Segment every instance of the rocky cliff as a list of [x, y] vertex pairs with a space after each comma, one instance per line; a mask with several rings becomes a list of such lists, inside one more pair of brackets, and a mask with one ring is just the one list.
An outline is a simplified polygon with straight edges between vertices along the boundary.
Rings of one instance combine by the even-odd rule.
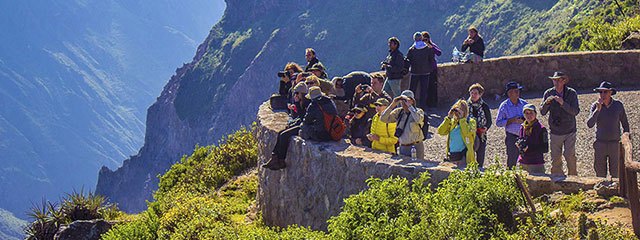
[[487, 45], [487, 56], [499, 56], [528, 51], [547, 32], [557, 31], [558, 26], [567, 23], [582, 12], [574, 9], [589, 9], [598, 1], [581, 1], [577, 3], [561, 1], [507, 1], [503, 2], [460, 0], [450, 1], [419, 0], [327, 1], [247, 1], [227, 0], [227, 8], [221, 21], [213, 27], [205, 42], [201, 44], [192, 62], [178, 69], [154, 104], [148, 110], [145, 144], [136, 156], [131, 157], [116, 172], [106, 168], [101, 169], [96, 191], [108, 197], [127, 211], [140, 211], [157, 184], [157, 175], [163, 172], [182, 155], [190, 152], [196, 144], [208, 145], [241, 126], [254, 122], [256, 109], [278, 87], [275, 73], [291, 60], [305, 65], [303, 56], [305, 47], [315, 48], [321, 61], [326, 65], [330, 76], [343, 75], [354, 70], [375, 71], [387, 52], [386, 41], [389, 36], [399, 36], [403, 53], [409, 47], [414, 31], [429, 30], [435, 42], [443, 48], [444, 54], [440, 61], [448, 59], [454, 46], [458, 46], [466, 36], [466, 28], [472, 24], [479, 27]]

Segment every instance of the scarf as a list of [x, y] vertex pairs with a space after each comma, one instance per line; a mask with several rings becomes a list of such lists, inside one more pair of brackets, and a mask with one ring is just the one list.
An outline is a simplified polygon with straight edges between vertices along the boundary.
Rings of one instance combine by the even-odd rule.
[[425, 42], [423, 41], [417, 41], [414, 43], [414, 47], [417, 49], [422, 49], [426, 47], [427, 46]]
[[469, 103], [470, 109], [470, 115], [474, 117], [476, 119], [477, 127], [478, 128], [482, 128], [486, 127], [487, 123], [487, 118], [486, 118], [484, 110], [482, 108], [482, 104], [483, 106], [484, 102], [482, 98], [477, 102], [473, 102], [470, 97], [467, 102]]
[[524, 132], [525, 136], [529, 136], [531, 133], [533, 129], [533, 126], [538, 122], [537, 117], [534, 121], [530, 122], [529, 123], [526, 119], [522, 124], [523, 128], [524, 128]]

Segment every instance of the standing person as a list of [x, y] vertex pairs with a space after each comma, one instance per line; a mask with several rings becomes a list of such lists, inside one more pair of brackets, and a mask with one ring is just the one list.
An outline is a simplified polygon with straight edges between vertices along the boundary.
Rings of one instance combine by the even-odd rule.
[[437, 130], [438, 134], [445, 136], [447, 136], [447, 159], [455, 164], [460, 168], [465, 168], [467, 165], [476, 161], [474, 147], [474, 142], [476, 135], [476, 120], [469, 117], [469, 111], [467, 103], [465, 100], [458, 100], [451, 108], [448, 114]]
[[[438, 76], [437, 65], [437, 61], [435, 58], [432, 64], [433, 72], [429, 76], [428, 90], [427, 97], [427, 106], [430, 108], [437, 108], [438, 95], [437, 82]], [[440, 48], [433, 42], [428, 31], [422, 31], [423, 40], [429, 48], [433, 48], [434, 52], [436, 56], [441, 56], [442, 52]]]
[[519, 137], [516, 146], [518, 147], [519, 153], [518, 161], [521, 167], [526, 171], [531, 174], [541, 175], [545, 174], [544, 159], [544, 153], [548, 152], [549, 148], [548, 135], [546, 128], [538, 121], [535, 105], [531, 104], [526, 104], [523, 108], [523, 112], [525, 120], [521, 126]]
[[362, 84], [369, 84], [371, 81], [371, 77], [368, 72], [358, 71], [354, 71], [342, 77], [335, 77], [334, 79], [337, 81], [341, 81], [343, 82], [342, 86], [344, 90], [344, 95], [341, 97], [336, 97], [336, 99], [342, 100], [346, 100], [350, 107], [354, 107], [352, 101], [355, 91], [356, 86]]
[[507, 156], [507, 167], [511, 168], [516, 165], [518, 156], [519, 155], [518, 150], [515, 144], [519, 136], [520, 126], [524, 121], [523, 109], [524, 105], [528, 104], [526, 101], [520, 98], [520, 92], [523, 87], [516, 82], [513, 81], [506, 84], [505, 88], [505, 92], [508, 98], [501, 103], [499, 107], [496, 119], [496, 126], [505, 128], [505, 141]]
[[476, 159], [478, 163], [479, 168], [483, 168], [484, 166], [485, 155], [487, 143], [487, 131], [492, 125], [492, 118], [490, 109], [487, 103], [483, 101], [482, 97], [484, 92], [484, 87], [477, 82], [469, 87], [469, 92], [470, 96], [468, 100], [468, 103], [470, 107], [470, 116], [476, 119], [477, 128], [476, 130], [476, 134], [478, 137], [479, 143], [476, 144], [478, 147], [476, 151]]
[[306, 113], [306, 109], [310, 102], [305, 98], [305, 94], [307, 94], [308, 90], [304, 82], [299, 82], [293, 89], [294, 104], [289, 104], [290, 114], [290, 118], [286, 128], [278, 133], [276, 143], [272, 152], [271, 159], [266, 163], [261, 166], [264, 168], [274, 170], [282, 169], [286, 167], [285, 159], [289, 146], [290, 138], [299, 134], [303, 120]]
[[398, 137], [399, 145], [399, 154], [406, 156], [411, 156], [412, 149], [415, 148], [417, 157], [419, 159], [424, 159], [424, 146], [423, 142], [424, 136], [422, 129], [422, 125], [424, 120], [424, 110], [415, 107], [416, 102], [414, 97], [414, 93], [410, 90], [406, 90], [401, 93], [401, 95], [393, 99], [392, 103], [382, 112], [380, 119], [384, 122], [388, 123], [397, 122], [397, 127], [394, 136]]
[[307, 64], [304, 71], [306, 72], [310, 72], [310, 68], [311, 68], [316, 64], [321, 62], [317, 59], [315, 50], [312, 48], [307, 48], [305, 51], [305, 58], [307, 62]]
[[620, 127], [622, 127], [624, 133], [628, 135], [630, 131], [628, 119], [622, 102], [611, 97], [617, 92], [611, 83], [605, 81], [593, 90], [599, 93], [599, 99], [592, 104], [589, 117], [587, 121], [587, 127], [592, 128], [595, 124], [596, 128], [596, 140], [593, 145], [594, 149], [594, 169], [597, 177], [607, 177], [607, 166], [611, 177], [618, 177], [618, 164], [621, 160], [619, 155], [620, 151], [619, 147], [620, 135]]
[[349, 120], [349, 127], [350, 131], [349, 132], [351, 143], [358, 146], [362, 146], [371, 147], [371, 143], [367, 136], [370, 131], [370, 122], [365, 116], [367, 109], [363, 107], [356, 106], [350, 111], [354, 114]]
[[396, 37], [392, 37], [388, 39], [389, 53], [385, 60], [382, 64], [381, 69], [385, 70], [387, 79], [386, 80], [383, 89], [394, 97], [401, 95], [401, 81], [405, 73], [404, 70], [404, 57], [403, 53], [399, 50], [400, 44], [400, 40]]
[[464, 52], [469, 48], [470, 52], [473, 53], [471, 60], [474, 63], [478, 63], [483, 61], [485, 48], [484, 42], [478, 31], [475, 27], [470, 27], [468, 30], [468, 38], [465, 39], [461, 47], [461, 51]]
[[429, 77], [433, 72], [433, 63], [435, 60], [435, 53], [433, 48], [429, 48], [423, 40], [421, 32], [416, 32], [414, 35], [415, 44], [408, 49], [406, 60], [408, 66], [409, 66], [411, 75], [410, 90], [415, 93], [418, 93], [418, 97], [415, 99], [417, 107], [423, 109], [427, 108], [426, 100], [427, 100]]
[[555, 72], [553, 76], [549, 77], [553, 82], [554, 87], [550, 88], [544, 92], [543, 101], [540, 112], [544, 116], [549, 112], [548, 124], [551, 133], [550, 137], [551, 161], [552, 161], [551, 172], [552, 176], [564, 176], [562, 156], [567, 163], [568, 175], [577, 175], [577, 160], [575, 147], [577, 130], [576, 125], [576, 117], [580, 111], [579, 106], [577, 93], [574, 89], [567, 86], [569, 79], [567, 75], [562, 72]]
[[376, 109], [376, 114], [372, 117], [371, 122], [370, 134], [367, 135], [367, 137], [372, 143], [372, 147], [373, 149], [387, 152], [391, 153], [395, 153], [396, 149], [395, 146], [398, 141], [398, 137], [395, 136], [394, 137], [397, 125], [395, 122], [388, 123], [382, 122], [380, 118], [382, 113], [387, 107], [390, 103], [387, 99], [383, 98], [379, 98], [375, 103]]
[[354, 105], [358, 105], [366, 108], [367, 111], [365, 117], [367, 119], [371, 119], [376, 112], [375, 111], [376, 108], [374, 104], [379, 98], [384, 98], [390, 101], [392, 100], [391, 96], [387, 92], [383, 90], [383, 87], [385, 79], [381, 72], [377, 72], [370, 74], [371, 80], [370, 85], [364, 85], [360, 84], [356, 86], [355, 91], [353, 102]]

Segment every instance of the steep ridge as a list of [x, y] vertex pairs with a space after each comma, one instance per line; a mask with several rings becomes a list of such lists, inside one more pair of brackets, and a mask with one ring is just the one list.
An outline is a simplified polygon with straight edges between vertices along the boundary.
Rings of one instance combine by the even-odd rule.
[[214, 26], [205, 42], [200, 46], [192, 62], [178, 70], [155, 103], [148, 111], [145, 144], [137, 155], [125, 161], [124, 166], [115, 171], [105, 168], [101, 169], [96, 191], [119, 203], [122, 209], [133, 212], [145, 209], [145, 199], [149, 199], [157, 181], [157, 175], [165, 171], [184, 154], [189, 153], [196, 144], [208, 145], [242, 125], [248, 125], [254, 120], [257, 107], [278, 87], [275, 73], [291, 60], [302, 64], [305, 47], [315, 48], [321, 61], [326, 65], [330, 76], [343, 75], [354, 70], [375, 71], [386, 54], [386, 39], [391, 36], [399, 36], [402, 51], [406, 52], [414, 32], [420, 30], [429, 30], [435, 42], [440, 45], [444, 53], [440, 60], [449, 59], [451, 50], [466, 38], [466, 27], [477, 24], [487, 44], [487, 57], [515, 54], [527, 51], [547, 33], [557, 32], [575, 17], [588, 12], [598, 1], [540, 1], [526, 0], [495, 2], [458, 0], [445, 2], [432, 0], [416, 1], [313, 1], [245, 1], [227, 0], [227, 8], [221, 21]]

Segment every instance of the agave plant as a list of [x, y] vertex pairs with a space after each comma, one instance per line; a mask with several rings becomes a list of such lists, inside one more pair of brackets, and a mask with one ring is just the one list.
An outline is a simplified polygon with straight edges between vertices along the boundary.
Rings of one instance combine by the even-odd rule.
[[62, 213], [55, 204], [43, 199], [40, 205], [33, 205], [28, 214], [28, 216], [34, 221], [24, 229], [26, 235], [28, 240], [37, 239], [52, 239], [56, 233], [61, 222], [63, 217]]
[[105, 201], [104, 197], [95, 194], [91, 192], [85, 193], [81, 188], [80, 192], [74, 191], [66, 195], [61, 201], [61, 205], [60, 210], [64, 218], [64, 223], [69, 223], [78, 220], [91, 220], [95, 219], [102, 218], [100, 211]]

